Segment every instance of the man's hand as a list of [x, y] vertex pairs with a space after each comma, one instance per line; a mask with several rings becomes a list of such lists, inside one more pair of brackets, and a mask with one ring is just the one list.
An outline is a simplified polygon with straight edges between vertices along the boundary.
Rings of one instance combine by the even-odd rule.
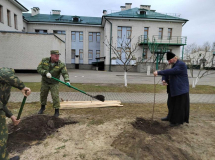
[[47, 78], [51, 78], [53, 76], [49, 73], [47, 73], [46, 76]]
[[168, 84], [168, 82], [167, 84], [165, 80], [164, 80], [162, 81], [163, 85], [167, 86]]
[[70, 82], [65, 83], [70, 86]]
[[16, 118], [13, 114], [11, 117], [11, 121], [12, 120], [14, 126], [18, 125], [20, 122], [20, 120], [17, 120], [17, 116]]
[[31, 93], [31, 89], [27, 87], [26, 87], [21, 90], [23, 95], [25, 96], [29, 96]]
[[153, 74], [155, 75], [153, 76], [157, 76], [158, 74], [156, 70]]

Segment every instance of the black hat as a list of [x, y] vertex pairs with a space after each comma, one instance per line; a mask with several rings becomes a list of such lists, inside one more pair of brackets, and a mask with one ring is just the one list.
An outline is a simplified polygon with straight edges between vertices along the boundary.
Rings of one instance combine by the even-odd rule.
[[175, 57], [176, 55], [175, 54], [171, 52], [167, 52], [166, 54], [167, 60], [169, 60]]

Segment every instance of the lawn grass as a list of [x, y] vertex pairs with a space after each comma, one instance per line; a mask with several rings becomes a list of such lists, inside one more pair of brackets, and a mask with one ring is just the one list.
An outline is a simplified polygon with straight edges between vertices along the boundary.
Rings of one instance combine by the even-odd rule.
[[[125, 92], [136, 93], [134, 92], [141, 93], [139, 92], [146, 93], [154, 93], [154, 85], [152, 84], [128, 84], [127, 88], [126, 86], [125, 88], [124, 84], [87, 84], [75, 83], [71, 85], [77, 88], [86, 92]], [[192, 88], [190, 85], [190, 94], [215, 94], [215, 88], [214, 86], [204, 85], [197, 85], [196, 88]], [[25, 85], [30, 88], [31, 88], [32, 92], [40, 92], [40, 88], [41, 84], [40, 82], [25, 82]], [[62, 92], [76, 92], [75, 90], [66, 86], [62, 84], [60, 84], [59, 91]], [[156, 84], [156, 93], [166, 93], [166, 87], [158, 84], [157, 86]], [[15, 88], [12, 88], [12, 92], [18, 92], [19, 90]]]

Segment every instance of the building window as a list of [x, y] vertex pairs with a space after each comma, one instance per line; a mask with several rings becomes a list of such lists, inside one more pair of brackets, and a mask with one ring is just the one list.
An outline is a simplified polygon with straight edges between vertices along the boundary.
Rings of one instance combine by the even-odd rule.
[[18, 15], [14, 14], [14, 25], [15, 29], [18, 29], [17, 22], [17, 16]]
[[168, 40], [171, 40], [172, 38], [172, 28], [168, 28]]
[[100, 42], [100, 33], [98, 33], [100, 32], [96, 33], [96, 42]]
[[79, 49], [79, 59], [82, 60], [83, 60], [83, 49]]
[[83, 32], [79, 32], [79, 41], [82, 42], [83, 42]]
[[130, 39], [131, 37], [131, 27], [127, 27], [126, 30], [126, 38]]
[[99, 58], [100, 56], [100, 50], [96, 50], [96, 58]]
[[121, 59], [122, 52], [121, 47], [117, 47], [117, 51], [118, 55], [117, 58]]
[[47, 33], [47, 30], [35, 30], [36, 33]]
[[144, 47], [143, 54], [143, 59], [147, 59], [147, 50], [149, 49], [145, 48]]
[[0, 5], [0, 22], [3, 22], [3, 6]]
[[76, 40], [76, 32], [72, 32], [72, 41], [75, 42]]
[[162, 39], [163, 35], [163, 28], [159, 28], [159, 35], [158, 39]]
[[75, 54], [76, 50], [75, 49], [71, 49], [71, 59], [75, 59], [75, 56], [76, 52]]
[[88, 59], [93, 59], [93, 50], [89, 50], [88, 53]]
[[8, 26], [11, 26], [11, 15], [10, 10], [7, 10], [7, 22]]
[[56, 34], [66, 34], [66, 32], [62, 30], [53, 30], [53, 33]]
[[117, 33], [117, 37], [120, 38], [122, 38], [122, 27], [118, 27]]
[[147, 42], [148, 40], [148, 33], [149, 29], [150, 28], [146, 27], [144, 29], [144, 42]]
[[89, 42], [93, 42], [93, 33], [91, 32], [89, 32]]

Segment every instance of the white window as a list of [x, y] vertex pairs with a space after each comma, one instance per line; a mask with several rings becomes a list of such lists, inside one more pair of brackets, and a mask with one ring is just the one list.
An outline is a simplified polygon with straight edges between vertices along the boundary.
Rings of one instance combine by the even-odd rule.
[[96, 50], [96, 58], [99, 58], [100, 56], [100, 50]]
[[98, 33], [100, 32], [96, 33], [96, 42], [100, 42], [100, 33]]
[[89, 42], [93, 42], [93, 33], [91, 32], [89, 32]]
[[53, 33], [58, 34], [65, 34], [67, 33], [63, 30], [54, 30]]
[[122, 27], [118, 27], [117, 33], [117, 37], [120, 38], [122, 38]]
[[131, 27], [126, 27], [126, 38], [130, 39], [131, 38], [131, 34], [132, 30], [131, 32]]
[[79, 32], [79, 41], [82, 42], [83, 42], [83, 32]]
[[36, 33], [47, 33], [47, 30], [35, 30]]

